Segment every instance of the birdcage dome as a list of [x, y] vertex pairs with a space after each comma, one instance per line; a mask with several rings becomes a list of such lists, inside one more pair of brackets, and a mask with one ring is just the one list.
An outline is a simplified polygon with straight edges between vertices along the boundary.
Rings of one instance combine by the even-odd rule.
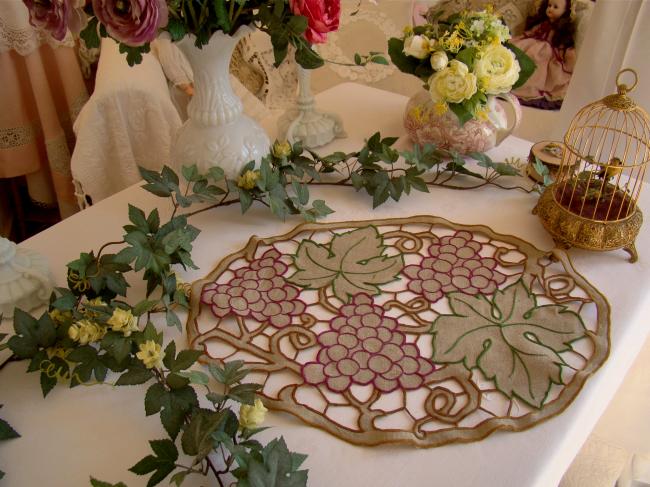
[[[642, 222], [642, 216], [637, 204], [643, 185], [643, 181], [650, 158], [650, 119], [646, 111], [635, 103], [628, 93], [634, 89], [638, 80], [635, 72], [629, 68], [620, 72], [617, 77], [617, 92], [585, 106], [575, 116], [566, 132], [561, 162], [554, 184], [547, 188], [537, 207], [544, 226], [551, 232], [556, 240], [568, 246], [573, 245], [594, 250], [607, 250], [626, 247], [635, 261], [636, 253], [633, 244]], [[630, 86], [621, 82], [621, 76], [627, 72], [633, 75], [634, 81]]]

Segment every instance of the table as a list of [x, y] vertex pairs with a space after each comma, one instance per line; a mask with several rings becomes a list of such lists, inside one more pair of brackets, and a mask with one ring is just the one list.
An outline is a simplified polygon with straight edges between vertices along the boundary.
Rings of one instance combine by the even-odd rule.
[[[577, 269], [608, 298], [612, 308], [611, 349], [609, 360], [588, 381], [574, 402], [560, 415], [526, 431], [515, 433], [497, 432], [482, 441], [421, 450], [391, 446], [364, 448], [347, 444], [288, 415], [270, 413], [265, 424], [273, 427], [260, 435], [266, 440], [282, 434], [292, 450], [309, 454], [310, 486], [322, 487], [343, 486], [442, 486], [555, 487], [615, 392], [650, 331], [650, 297], [642, 291], [650, 284], [649, 257], [650, 231], [645, 226], [637, 241], [641, 259], [634, 265], [628, 263], [625, 252], [595, 253], [573, 249], [570, 254]], [[1, 401], [5, 406], [0, 412], [24, 437], [0, 444], [0, 469], [6, 470], [5, 485], [16, 486], [38, 485], [65, 486], [88, 485], [89, 475], [109, 482], [123, 481], [131, 487], [147, 483], [126, 470], [150, 452], [147, 440], [166, 437], [157, 416], [145, 418], [143, 402], [145, 388], [100, 386], [55, 389], [46, 400], [41, 397], [37, 374], [25, 375], [26, 364], [12, 362], [0, 374]], [[335, 211], [329, 221], [434, 214], [458, 223], [487, 225], [499, 233], [514, 234], [543, 249], [551, 249], [553, 242], [531, 211], [536, 196], [519, 191], [507, 191], [487, 187], [462, 193], [437, 187], [429, 193], [415, 193], [400, 203], [389, 202], [373, 211], [368, 196], [345, 188], [313, 187], [313, 198], [323, 198]], [[57, 282], [64, 283], [64, 265], [85, 251], [121, 237], [121, 226], [126, 223], [128, 202], [146, 209], [161, 206], [161, 200], [134, 186], [68, 219], [20, 245], [47, 254]], [[346, 82], [316, 96], [318, 105], [343, 116], [349, 138], [335, 141], [320, 151], [326, 153], [333, 149], [350, 150], [359, 148], [364, 137], [379, 129], [385, 135], [402, 134], [401, 117], [406, 97]], [[295, 226], [299, 220], [276, 221], [262, 208], [253, 208], [243, 219], [236, 205], [198, 215], [192, 223], [202, 230], [195, 244], [194, 259], [200, 269], [182, 274], [186, 281], [203, 277], [226, 255], [241, 248], [251, 235], [276, 236]], [[489, 154], [496, 160], [512, 156], [525, 158], [532, 143], [512, 137]], [[188, 477], [185, 486], [207, 485], [203, 478]], [[650, 209], [650, 191], [642, 195], [641, 207]], [[144, 285], [134, 281], [133, 295], [144, 292]], [[174, 336], [173, 329], [167, 329], [166, 336]]]

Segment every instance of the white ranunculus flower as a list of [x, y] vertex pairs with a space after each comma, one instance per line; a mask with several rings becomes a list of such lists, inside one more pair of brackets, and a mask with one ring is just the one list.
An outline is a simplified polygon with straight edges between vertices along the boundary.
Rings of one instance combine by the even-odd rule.
[[474, 71], [479, 81], [481, 88], [488, 94], [508, 93], [519, 78], [520, 66], [513, 52], [509, 49], [499, 44], [491, 44], [484, 49], [480, 54], [480, 58], [475, 62]]
[[429, 91], [434, 102], [442, 102], [459, 103], [472, 97], [477, 92], [477, 84], [475, 74], [469, 72], [467, 65], [457, 60], [452, 60], [447, 67], [435, 73], [429, 80]]
[[443, 51], [437, 51], [432, 54], [430, 60], [431, 66], [435, 71], [439, 71], [446, 67], [448, 63], [448, 58], [447, 54]]
[[404, 41], [404, 47], [403, 52], [407, 55], [420, 59], [426, 58], [429, 54], [431, 46], [431, 42], [426, 36], [420, 35], [413, 35], [407, 37]]

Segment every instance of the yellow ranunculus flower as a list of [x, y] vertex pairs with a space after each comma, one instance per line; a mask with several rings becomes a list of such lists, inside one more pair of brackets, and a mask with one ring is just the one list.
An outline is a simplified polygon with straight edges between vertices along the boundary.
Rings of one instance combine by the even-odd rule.
[[136, 353], [136, 357], [142, 361], [146, 367], [150, 369], [155, 367], [158, 368], [162, 367], [162, 362], [164, 357], [164, 353], [160, 344], [158, 344], [152, 340], [147, 340], [147, 341], [139, 345], [139, 352]]
[[479, 59], [475, 62], [474, 71], [479, 81], [481, 87], [486, 93], [492, 95], [509, 92], [519, 78], [520, 66], [514, 54], [511, 50], [500, 44], [489, 44], [483, 51], [479, 53]]
[[79, 325], [75, 323], [71, 325], [68, 329], [68, 337], [74, 341], [78, 341], [79, 339]]
[[244, 174], [239, 177], [237, 181], [237, 186], [243, 189], [247, 190], [251, 190], [256, 186], [256, 182], [260, 175], [259, 171], [253, 170], [247, 170]]
[[[91, 306], [100, 307], [100, 306], [104, 306], [108, 305], [99, 297], [95, 297], [97, 298], [91, 299], [89, 300], [87, 304]], [[96, 318], [100, 315], [98, 313], [92, 310], [88, 309], [84, 309], [84, 314], [91, 319]]]
[[48, 313], [51, 319], [58, 325], [62, 324], [71, 319], [72, 315], [71, 311], [62, 311], [58, 309], [54, 308], [53, 310]]
[[290, 143], [286, 140], [282, 141], [276, 140], [273, 145], [271, 151], [273, 156], [279, 159], [283, 157], [289, 157], [292, 152], [292, 148]]
[[126, 337], [130, 336], [132, 332], [138, 330], [137, 323], [137, 318], [133, 316], [131, 310], [125, 310], [121, 308], [115, 308], [111, 317], [107, 322], [111, 327], [113, 331], [122, 332]]
[[443, 115], [448, 111], [448, 107], [447, 103], [443, 102], [437, 102], [436, 104], [435, 102], [433, 109], [434, 109], [434, 113], [439, 116]]
[[404, 54], [420, 59], [425, 59], [429, 54], [431, 46], [431, 42], [426, 36], [420, 35], [412, 35], [407, 37], [404, 41], [404, 46], [403, 50]]
[[267, 410], [260, 399], [255, 399], [254, 405], [249, 405], [243, 404], [240, 409], [239, 423], [241, 428], [245, 428], [252, 429], [258, 427], [264, 421]]
[[452, 60], [447, 67], [433, 74], [429, 80], [429, 91], [434, 102], [445, 102], [458, 103], [470, 98], [476, 93], [477, 89], [476, 76], [470, 72], [465, 64], [457, 60]]
[[106, 330], [98, 324], [88, 320], [81, 320], [69, 326], [68, 332], [68, 336], [74, 341], [82, 345], [84, 345], [101, 340], [105, 334]]

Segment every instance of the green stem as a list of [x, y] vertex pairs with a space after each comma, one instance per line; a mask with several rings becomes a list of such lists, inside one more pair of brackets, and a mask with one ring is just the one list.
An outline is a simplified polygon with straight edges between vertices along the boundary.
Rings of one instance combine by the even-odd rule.
[[8, 363], [13, 362], [17, 362], [23, 360], [18, 357], [15, 355], [13, 354], [1, 364], [0, 365], [0, 370], [2, 370]]
[[97, 257], [96, 257], [98, 262], [100, 258], [102, 253], [105, 248], [111, 245], [117, 245], [127, 243], [123, 240], [120, 241], [108, 242], [102, 245], [98, 251]]
[[[242, 2], [239, 6], [236, 13], [235, 13], [234, 17], [231, 22], [232, 28], [234, 31], [236, 24], [236, 22], [241, 14], [243, 10], [245, 2]], [[233, 2], [234, 4], [234, 0], [230, 0]]]

